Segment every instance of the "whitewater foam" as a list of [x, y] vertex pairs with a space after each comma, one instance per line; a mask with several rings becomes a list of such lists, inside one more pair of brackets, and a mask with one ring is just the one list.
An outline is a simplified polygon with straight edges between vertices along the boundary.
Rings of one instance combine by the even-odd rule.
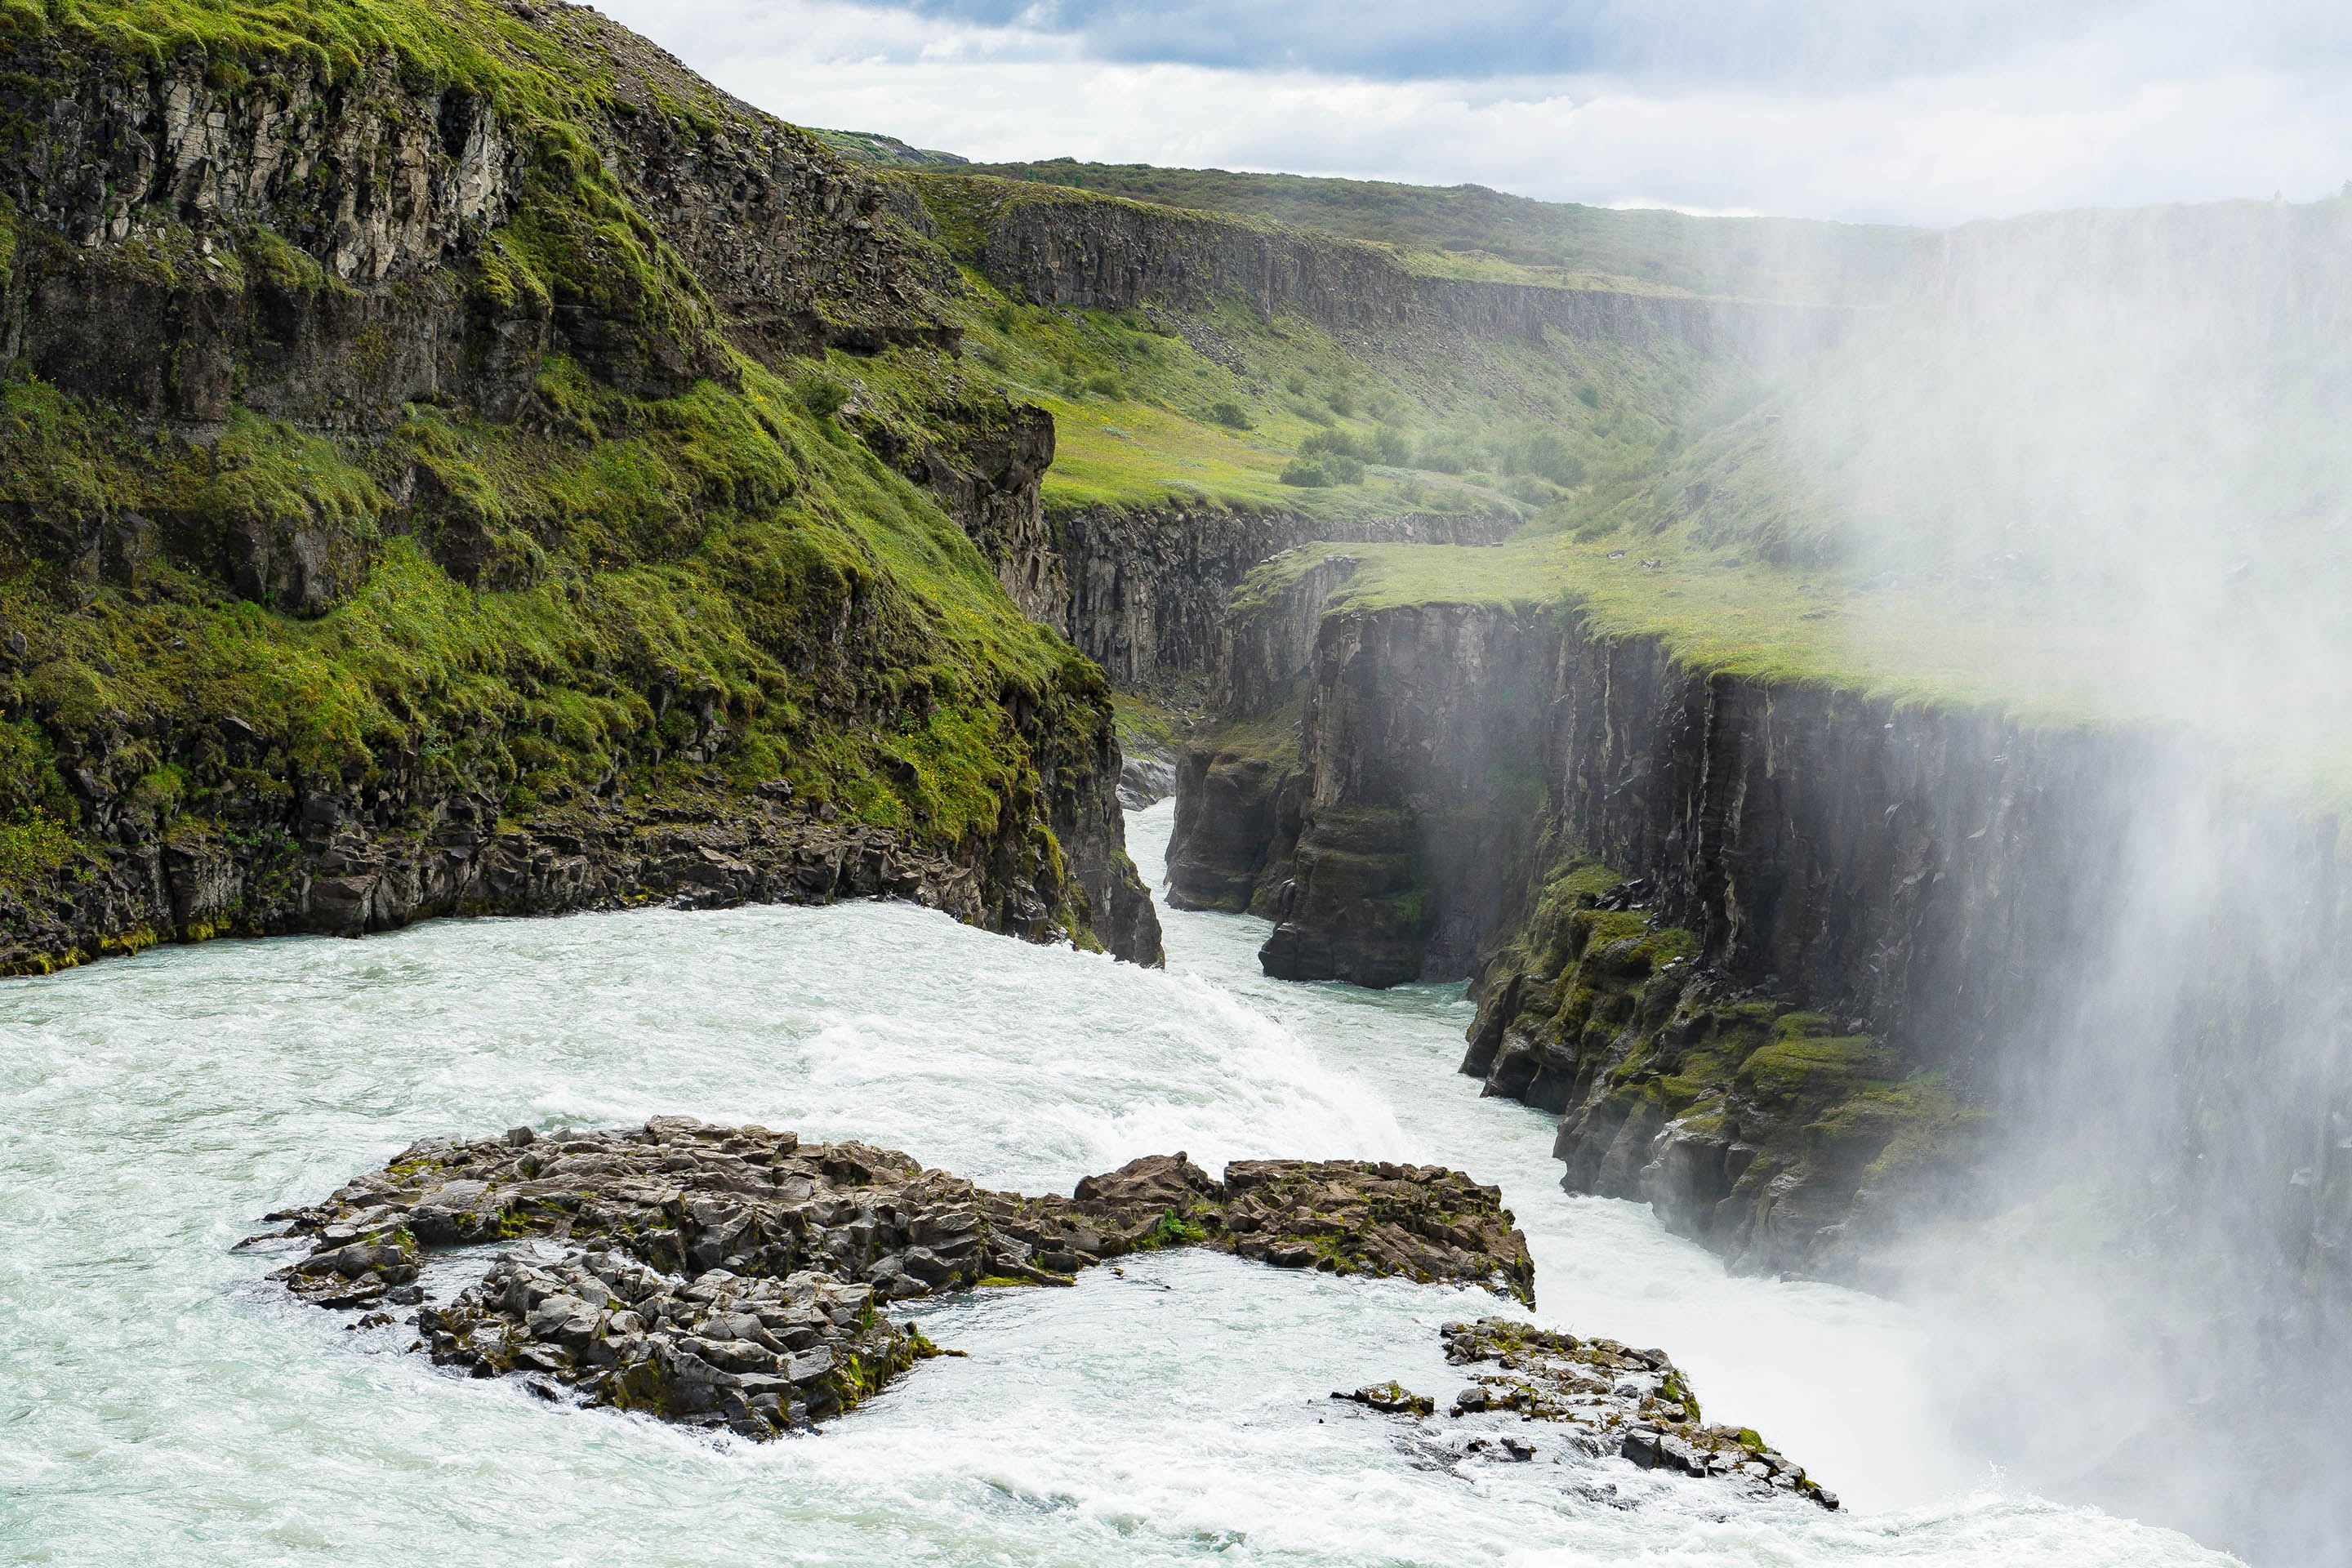
[[[177, 1563], [2221, 1563], [2180, 1536], [2001, 1491], [1988, 1461], [1945, 1438], [1916, 1326], [1889, 1304], [1826, 1286], [1737, 1279], [1634, 1205], [1560, 1194], [1548, 1117], [1489, 1100], [1453, 1071], [1468, 1011], [1457, 985], [1369, 993], [1263, 981], [1253, 958], [1262, 922], [1168, 911], [1169, 973], [1003, 941], [904, 905], [437, 923], [359, 942], [288, 939], [162, 951], [48, 979], [0, 983], [0, 1541], [13, 1560], [87, 1563], [166, 1554]], [[1730, 1511], [1713, 1489], [1610, 1466], [1574, 1476], [1544, 1463], [1456, 1473], [1418, 1467], [1395, 1421], [1330, 1403], [1328, 1390], [1386, 1377], [1450, 1394], [1435, 1325], [1500, 1305], [1483, 1294], [1282, 1273], [1219, 1256], [1161, 1254], [1057, 1291], [1005, 1291], [923, 1305], [927, 1331], [970, 1358], [934, 1362], [820, 1437], [756, 1447], [534, 1401], [515, 1384], [445, 1376], [392, 1331], [352, 1332], [262, 1282], [269, 1259], [227, 1250], [268, 1209], [314, 1197], [419, 1137], [630, 1121], [664, 1110], [878, 1141], [987, 1184], [1044, 1192], [1139, 1153], [1184, 1148], [1200, 1163], [1279, 1153], [1444, 1161], [1503, 1185], [1533, 1244], [1545, 1321], [1671, 1350], [1717, 1418], [1756, 1426], [1849, 1501], [1845, 1516], [1795, 1504]], [[1169, 807], [1131, 819], [1138, 861], [1156, 873]], [[1578, 1495], [1572, 1479], [1619, 1486], [1630, 1510]]]

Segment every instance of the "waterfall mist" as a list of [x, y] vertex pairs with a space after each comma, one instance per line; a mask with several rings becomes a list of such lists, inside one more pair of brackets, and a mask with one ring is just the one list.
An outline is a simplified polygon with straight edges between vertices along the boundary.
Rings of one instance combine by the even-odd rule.
[[2174, 1525], [2266, 1564], [2343, 1561], [2352, 1550], [2352, 1491], [2335, 1436], [2352, 1406], [2352, 1123], [2346, 1100], [2347, 989], [2336, 810], [2352, 794], [2352, 289], [2343, 270], [2352, 200], [2068, 214], [1967, 227], [1920, 240], [1907, 287], [1830, 350], [1776, 380], [1707, 479], [1721, 489], [1693, 537], [1836, 578], [1848, 590], [1850, 649], [1964, 703], [1994, 700], [2041, 724], [2097, 731], [2097, 765], [2007, 780], [1986, 817], [2059, 814], [2063, 854], [2001, 868], [1999, 896], [2039, 911], [2011, 922], [2007, 995], [1952, 997], [1903, 1026], [1961, 1043], [1938, 1061], [1995, 1112], [1980, 1184], [1909, 1196], [1895, 1249], [1894, 1287], [1944, 1324], [1945, 1373], [1965, 1419], [2025, 1484]]

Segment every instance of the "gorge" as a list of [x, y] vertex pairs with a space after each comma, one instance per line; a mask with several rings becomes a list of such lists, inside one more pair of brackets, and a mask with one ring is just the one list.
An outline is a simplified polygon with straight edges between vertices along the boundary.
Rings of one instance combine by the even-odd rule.
[[[585, 6], [408, 0], [277, 10], [141, 3], [6, 9], [0, 47], [0, 1012], [13, 1042], [10, 1296], [26, 1309], [27, 1474], [80, 1500], [31, 1539], [58, 1552], [172, 1532], [223, 1562], [297, 1547], [387, 1559], [412, 1548], [390, 1494], [315, 1472], [313, 1439], [405, 1476], [467, 1462], [515, 1518], [554, 1492], [593, 1500], [554, 1536], [679, 1528], [711, 1555], [817, 1540], [832, 1556], [1490, 1562], [1529, 1550], [1638, 1557], [1696, 1535], [1733, 1561], [2318, 1562], [2352, 1532], [2330, 1434], [2351, 1402], [2341, 887], [2346, 313], [2352, 199], [2063, 215], [1943, 231], [1552, 209], [1465, 218], [1452, 193], [1391, 192], [1475, 231], [1444, 246], [1363, 237], [1339, 182], [1318, 216], [1274, 177], [1071, 163], [971, 165], [774, 119]], [[1152, 1242], [1063, 1290], [1011, 1292], [1034, 1237], [931, 1279], [869, 1247], [897, 1197], [802, 1226], [833, 1273], [681, 1310], [677, 1331], [812, 1306], [878, 1358], [871, 1387], [791, 1379], [761, 1330], [721, 1337], [773, 1401], [720, 1424], [760, 1437], [857, 1404], [816, 1443], [745, 1454], [413, 1369], [400, 1324], [295, 1322], [236, 1237], [427, 1139], [556, 1137], [625, 1163], [677, 1112], [940, 1158], [1005, 1202], [1181, 1146], [1223, 1192], [1273, 1158], [1460, 1171], [1507, 1191], [1543, 1293], [1534, 1329], [1459, 1282], [1293, 1277]], [[594, 1287], [569, 1238], [610, 1196], [587, 1188], [432, 1245], [514, 1248], [430, 1264], [381, 1224], [333, 1240], [479, 1279], [431, 1360], [597, 1381], [542, 1301]], [[438, 1561], [488, 1560], [527, 1538], [452, 1511], [425, 1530]], [[1515, 1436], [1582, 1401], [1618, 1401], [1641, 1441]], [[1680, 1368], [1778, 1449], [1664, 1413]], [[686, 1300], [716, 1258], [647, 1258], [655, 1204], [616, 1242]], [[334, 1497], [331, 1524], [292, 1519], [272, 1469]], [[239, 1452], [221, 1519], [199, 1497], [212, 1450]], [[992, 1384], [908, 1352], [925, 1337], [992, 1363]], [[1796, 1505], [1826, 1485], [1881, 1531]], [[418, 1415], [417, 1435], [374, 1431], [377, 1400]]]

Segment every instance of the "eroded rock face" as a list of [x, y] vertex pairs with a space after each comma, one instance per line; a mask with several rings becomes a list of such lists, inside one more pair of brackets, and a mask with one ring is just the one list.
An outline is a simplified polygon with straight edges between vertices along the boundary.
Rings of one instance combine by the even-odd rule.
[[[1115, 746], [1104, 731], [1105, 756], [1055, 770], [1050, 813], [1075, 886], [1041, 885], [999, 844], [951, 856], [888, 829], [835, 820], [778, 783], [759, 793], [661, 803], [594, 798], [521, 821], [502, 815], [497, 798], [448, 788], [405, 754], [373, 785], [324, 784], [300, 800], [289, 826], [267, 817], [279, 804], [264, 796], [215, 831], [182, 830], [163, 845], [143, 841], [152, 826], [101, 758], [75, 759], [85, 807], [100, 826], [133, 843], [75, 876], [70, 903], [43, 902], [0, 891], [0, 973], [37, 973], [157, 940], [308, 931], [355, 937], [445, 915], [554, 913], [664, 903], [698, 910], [772, 902], [825, 904], [851, 898], [904, 899], [990, 930], [1037, 941], [1055, 938], [1054, 907], [1079, 892], [1105, 950], [1131, 962], [1158, 964], [1162, 944], [1150, 895], [1110, 830], [1117, 818]], [[216, 735], [182, 738], [184, 750], [236, 762], [258, 748], [233, 719]], [[417, 814], [433, 821], [424, 833], [406, 827]]]
[[[1621, 1457], [1641, 1468], [1716, 1479], [1752, 1498], [1799, 1497], [1835, 1510], [1839, 1500], [1750, 1429], [1706, 1425], [1687, 1381], [1663, 1351], [1631, 1349], [1609, 1339], [1587, 1340], [1492, 1316], [1474, 1322], [1449, 1322], [1441, 1329], [1448, 1363], [1469, 1369], [1474, 1382], [1453, 1400], [1444, 1421], [1434, 1420], [1436, 1401], [1391, 1381], [1330, 1395], [1386, 1414], [1432, 1418], [1436, 1452], [1457, 1461], [1483, 1458], [1528, 1463], [1551, 1445], [1555, 1459], [1590, 1461]], [[1539, 1421], [1563, 1429], [1558, 1445], [1531, 1442], [1523, 1426]]]
[[1144, 810], [1176, 793], [1176, 763], [1172, 752], [1147, 737], [1136, 736], [1122, 740], [1122, 760], [1118, 795], [1122, 809], [1130, 812]]
[[1283, 510], [1245, 509], [1172, 500], [1160, 505], [1139, 507], [1098, 505], [1061, 508], [1046, 520], [1056, 573], [1066, 576], [1061, 610], [1071, 642], [1100, 664], [1118, 689], [1179, 695], [1203, 690], [1221, 673], [1227, 600], [1247, 574], [1270, 557], [1318, 540], [1485, 546], [1501, 542], [1517, 527], [1516, 519], [1501, 514], [1402, 513], [1386, 517], [1318, 519]]
[[[1889, 700], [1691, 671], [1654, 639], [1609, 637], [1574, 615], [1444, 603], [1328, 610], [1340, 557], [1303, 571], [1277, 564], [1235, 597], [1223, 696], [1232, 727], [1192, 743], [1179, 776], [1171, 901], [1251, 911], [1278, 922], [1260, 955], [1270, 975], [1380, 985], [1470, 977], [1481, 1007], [1465, 1067], [1496, 1093], [1564, 1115], [1557, 1149], [1571, 1189], [1653, 1202], [1667, 1223], [1750, 1269], [1856, 1278], [1909, 1194], [1956, 1189], [1982, 1110], [1974, 1096], [1994, 1050], [2055, 1009], [2054, 967], [2018, 958], [2054, 951], [2099, 921], [2100, 887], [2050, 868], [2119, 858], [2116, 782], [2160, 760], [2143, 741], [2027, 730], [1985, 715], [1898, 708]], [[1265, 705], [1297, 683], [1295, 741], [1270, 745]]]
[[[0, 536], [58, 572], [58, 603], [18, 605], [0, 638], [8, 722], [34, 725], [58, 753], [79, 848], [0, 889], [0, 973], [40, 972], [169, 940], [316, 930], [357, 934], [446, 912], [546, 912], [642, 902], [821, 901], [859, 890], [915, 899], [993, 930], [1160, 962], [1157, 916], [1122, 847], [1116, 747], [1101, 701], [1001, 693], [994, 705], [1028, 759], [1007, 773], [993, 829], [858, 833], [780, 813], [717, 770], [625, 807], [619, 781], [639, 766], [726, 763], [742, 755], [748, 713], [723, 681], [690, 679], [618, 616], [602, 652], [513, 662], [514, 691], [592, 688], [637, 714], [593, 744], [611, 772], [518, 794], [513, 757], [555, 741], [553, 723], [512, 702], [467, 713], [467, 743], [507, 763], [428, 761], [443, 698], [417, 692], [415, 723], [322, 765], [294, 726], [215, 694], [235, 683], [196, 638], [184, 701], [63, 702], [88, 655], [60, 616], [192, 573], [288, 616], [324, 616], [362, 591], [390, 538], [404, 535], [453, 579], [484, 594], [533, 587], [556, 562], [577, 605], [607, 566], [693, 556], [712, 516], [779, 498], [693, 496], [607, 550], [527, 487], [490, 484], [436, 433], [445, 417], [560, 466], [602, 438], [541, 374], [569, 364], [599, 384], [653, 400], [740, 381], [735, 350], [791, 374], [793, 355], [955, 345], [947, 305], [961, 286], [905, 188], [845, 163], [804, 132], [725, 98], [660, 50], [586, 7], [547, 4], [476, 18], [488, 51], [590, 63], [596, 90], [554, 112], [564, 133], [514, 125], [509, 110], [394, 53], [334, 64], [312, 47], [210, 61], [195, 45], [152, 55], [76, 25], [15, 28], [0, 48], [0, 354], [133, 433], [110, 450], [150, 479], [76, 485], [70, 500], [0, 500]], [[1028, 613], [1058, 625], [1061, 599], [1037, 493], [1053, 446], [1049, 416], [946, 371], [927, 426], [874, 448], [938, 496]], [[794, 702], [820, 734], [865, 726], [915, 653], [887, 594], [795, 595], [790, 620], [762, 623], [759, 654], [793, 670]], [[352, 463], [346, 491], [247, 480], [301, 452]], [[184, 777], [188, 788], [159, 805], [139, 780]], [[169, 660], [189, 647], [177, 637], [136, 657]]]
[[[416, 1348], [479, 1376], [527, 1375], [545, 1393], [763, 1438], [845, 1411], [937, 1348], [883, 1311], [889, 1302], [984, 1285], [1069, 1284], [1077, 1270], [1129, 1253], [1201, 1245], [1284, 1267], [1481, 1286], [1532, 1303], [1532, 1261], [1496, 1191], [1444, 1168], [1356, 1162], [1237, 1161], [1220, 1182], [1180, 1154], [1147, 1157], [1079, 1184], [1071, 1198], [990, 1192], [896, 1152], [853, 1142], [803, 1145], [795, 1134], [659, 1116], [636, 1129], [418, 1144], [314, 1206], [272, 1215], [313, 1250], [276, 1275], [299, 1297], [383, 1326], [388, 1307], [415, 1306]], [[420, 1277], [433, 1248], [515, 1242], [447, 1304], [431, 1303]]]

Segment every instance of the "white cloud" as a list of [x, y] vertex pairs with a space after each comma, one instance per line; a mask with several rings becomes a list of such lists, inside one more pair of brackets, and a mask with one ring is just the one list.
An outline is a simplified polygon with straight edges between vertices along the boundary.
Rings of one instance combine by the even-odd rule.
[[1883, 221], [1945, 223], [2061, 206], [2284, 195], [2294, 200], [2334, 195], [2352, 173], [2352, 79], [2336, 68], [2288, 69], [2240, 47], [2197, 52], [2178, 19], [2158, 27], [2147, 12], [2121, 16], [1955, 73], [1917, 72], [1820, 91], [1753, 84], [1593, 78], [1376, 80], [1302, 69], [1255, 71], [1090, 58], [1075, 35], [940, 21], [828, 0], [609, 0], [604, 7], [742, 98], [797, 122], [877, 132], [989, 161], [1053, 157], [1327, 174], [1441, 184], [1473, 182], [1545, 199]]

